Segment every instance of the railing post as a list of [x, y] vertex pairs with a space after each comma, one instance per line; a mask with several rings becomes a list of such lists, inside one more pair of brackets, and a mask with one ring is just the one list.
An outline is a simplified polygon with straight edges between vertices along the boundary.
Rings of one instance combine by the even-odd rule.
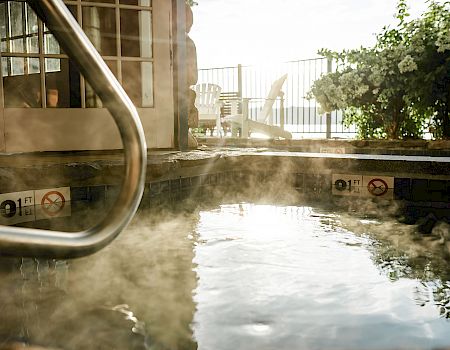
[[[331, 117], [331, 113], [326, 113], [326, 138], [329, 139], [331, 138], [331, 126], [332, 122]], [[330, 58], [328, 58], [327, 63], [327, 73], [331, 73], [332, 71], [332, 59]]]
[[238, 94], [239, 98], [242, 98], [242, 65], [240, 64], [239, 63], [237, 67], [238, 73]]
[[245, 98], [243, 99], [242, 100], [242, 115], [243, 117], [241, 129], [241, 138], [248, 138], [249, 136], [249, 132], [248, 125], [247, 121], [249, 117], [249, 103], [250, 99], [249, 98]]
[[280, 128], [284, 130], [285, 123], [285, 119], [284, 102], [284, 92], [280, 91], [279, 98], [280, 96]]

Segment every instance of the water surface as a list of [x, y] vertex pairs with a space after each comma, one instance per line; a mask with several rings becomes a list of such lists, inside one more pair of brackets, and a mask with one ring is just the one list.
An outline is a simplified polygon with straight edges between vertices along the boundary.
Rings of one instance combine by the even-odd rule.
[[[432, 349], [450, 346], [450, 268], [439, 238], [419, 236], [414, 227], [319, 206], [230, 203], [199, 208], [195, 205], [179, 205], [184, 209], [142, 209], [127, 229], [107, 248], [90, 257], [67, 261], [1, 258], [0, 280], [0, 349], [20, 349], [23, 345], [57, 349], [199, 349], [203, 350], [254, 349]], [[87, 211], [96, 217], [96, 210], [82, 210], [80, 215], [73, 204], [72, 217], [50, 223], [42, 222], [45, 227], [84, 221]]]
[[[408, 266], [408, 254], [392, 248], [393, 242], [381, 242], [376, 227], [385, 232], [382, 224], [376, 221], [353, 218], [306, 207], [279, 207], [268, 205], [237, 204], [221, 206], [218, 210], [202, 212], [197, 227], [199, 242], [195, 250], [196, 272], [199, 280], [194, 299], [197, 305], [197, 311], [194, 317], [194, 334], [200, 349], [425, 349], [450, 345], [450, 324], [432, 297], [434, 287], [441, 285], [446, 301], [450, 300], [450, 282], [441, 280], [430, 271], [426, 283], [414, 276], [421, 273], [419, 265]], [[413, 241], [413, 231], [399, 232], [400, 225], [392, 224], [387, 235], [401, 237], [405, 240], [403, 248], [411, 249], [411, 245], [422, 245]], [[348, 231], [342, 221], [359, 226], [359, 235]], [[430, 258], [425, 265], [434, 261]]]

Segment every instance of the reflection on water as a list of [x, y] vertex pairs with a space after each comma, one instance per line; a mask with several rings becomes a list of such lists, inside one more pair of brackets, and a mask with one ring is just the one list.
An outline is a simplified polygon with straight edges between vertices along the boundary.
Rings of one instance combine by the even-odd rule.
[[[93, 256], [69, 261], [53, 261], [30, 259], [2, 259], [0, 275], [0, 349], [18, 349], [30, 345], [54, 349], [195, 349], [196, 345], [192, 338], [191, 322], [195, 308], [191, 295], [196, 283], [196, 276], [192, 266], [194, 242], [191, 235], [197, 220], [195, 213], [189, 214], [168, 212], [164, 216], [152, 215], [146, 210], [142, 210], [125, 232], [109, 246]], [[78, 214], [74, 213], [68, 220], [74, 220]]]
[[[194, 319], [194, 335], [201, 349], [429, 349], [450, 345], [450, 325], [443, 310], [449, 306], [450, 284], [447, 279], [450, 268], [443, 252], [436, 246], [424, 255], [419, 254], [429, 248], [415, 239], [411, 227], [399, 225], [386, 232], [386, 225], [337, 213], [332, 214], [307, 207], [278, 207], [267, 205], [242, 204], [221, 206], [218, 210], [202, 212], [197, 229], [200, 242], [195, 251], [196, 270], [199, 280], [195, 295], [197, 310]], [[400, 226], [408, 228], [409, 242], [406, 233], [402, 232], [402, 243], [398, 238], [396, 246], [386, 238], [389, 234], [394, 241]], [[356, 232], [348, 231], [347, 226], [357, 227]], [[409, 247], [407, 243], [413, 243], [415, 248]]]
[[[184, 209], [142, 209], [127, 230], [107, 248], [90, 257], [68, 261], [1, 258], [0, 263], [0, 349], [19, 349], [31, 345], [48, 349], [258, 349], [435, 349], [450, 346], [450, 267], [441, 236], [417, 234], [415, 227], [372, 217], [362, 217], [319, 207], [238, 203], [211, 205], [201, 209], [191, 202], [178, 205]], [[104, 213], [107, 206], [101, 203], [95, 208], [72, 205], [72, 217], [42, 222], [41, 226], [61, 229], [66, 224], [77, 230], [81, 224], [90, 225]]]

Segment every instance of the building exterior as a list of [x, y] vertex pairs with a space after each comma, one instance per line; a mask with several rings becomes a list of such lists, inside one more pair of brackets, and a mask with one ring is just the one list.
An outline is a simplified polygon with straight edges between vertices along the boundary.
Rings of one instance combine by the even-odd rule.
[[[65, 54], [52, 34], [38, 18], [25, 1], [1, 1], [0, 6], [1, 62], [2, 82], [0, 89], [0, 152], [60, 151], [121, 149], [120, 136], [112, 118], [77, 68]], [[185, 23], [175, 23], [176, 11], [186, 12], [183, 0], [66, 0], [65, 3], [137, 107], [144, 129], [149, 148], [174, 148], [178, 145], [180, 123], [186, 124], [182, 129], [187, 131], [187, 116], [180, 116], [178, 112], [180, 106], [177, 80], [173, 77], [179, 72], [186, 74], [186, 69], [177, 64], [174, 52], [178, 50], [173, 38], [187, 37]], [[178, 30], [183, 31], [183, 36], [177, 35]], [[189, 86], [182, 86], [183, 92]]]

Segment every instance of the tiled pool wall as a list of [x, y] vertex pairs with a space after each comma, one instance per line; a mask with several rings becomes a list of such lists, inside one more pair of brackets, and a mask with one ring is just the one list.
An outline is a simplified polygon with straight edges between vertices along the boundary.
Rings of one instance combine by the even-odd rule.
[[[184, 190], [190, 190], [206, 186], [234, 186], [235, 190], [242, 186], [251, 186], [252, 181], [257, 181], [261, 188], [266, 183], [271, 186], [292, 187], [309, 197], [328, 199], [332, 194], [332, 174], [323, 174], [293, 173], [277, 179], [270, 171], [253, 173], [242, 171], [230, 171], [228, 172], [202, 175], [175, 179], [158, 182], [153, 182], [147, 185], [146, 189], [150, 197], [170, 192], [178, 192]], [[440, 208], [444, 207], [450, 209], [450, 180], [442, 180], [411, 178], [398, 178], [394, 177], [394, 200], [400, 200], [420, 203], [424, 206], [435, 207]]]
[[[332, 174], [289, 173], [277, 174], [272, 171], [257, 171], [239, 170], [219, 172], [167, 179], [157, 180], [146, 183], [141, 205], [146, 207], [152, 205], [183, 199], [195, 194], [220, 196], [226, 193], [231, 196], [235, 193], [262, 195], [269, 197], [281, 190], [295, 190], [299, 195], [299, 199], [309, 199], [327, 201], [339, 199], [336, 203], [343, 204], [354, 201], [355, 197], [343, 197], [332, 194]], [[421, 208], [424, 213], [435, 211], [439, 217], [450, 217], [450, 180], [400, 177], [394, 177], [393, 197], [388, 200], [395, 201], [403, 207], [415, 207], [420, 214]], [[101, 185], [103, 186], [71, 187], [71, 198], [73, 202], [80, 201], [88, 201], [92, 202], [104, 200], [108, 202], [116, 198], [120, 190], [120, 186], [114, 185]], [[386, 200], [374, 197], [364, 199], [381, 202]]]
[[[283, 195], [299, 202], [311, 199], [338, 206], [349, 205], [355, 207], [357, 202], [369, 201], [386, 206], [385, 202], [395, 202], [392, 207], [405, 208], [417, 216], [425, 216], [432, 212], [450, 222], [450, 159], [443, 157], [407, 157], [380, 155], [328, 155], [288, 152], [251, 151], [247, 152], [229, 150], [217, 152], [203, 152], [171, 153], [149, 156], [145, 189], [141, 205], [143, 207], [176, 203], [183, 199], [203, 195], [201, 199], [192, 201], [201, 204], [204, 199], [212, 198], [233, 200], [233, 195], [238, 193], [237, 200], [245, 201], [246, 195], [250, 195], [249, 200], [261, 197], [269, 200], [270, 196], [283, 200]], [[88, 207], [101, 209], [106, 214], [109, 206], [117, 196], [123, 176], [123, 160], [104, 160], [84, 161], [81, 156], [77, 162], [66, 163], [61, 161], [42, 165], [6, 167], [1, 168], [0, 187], [5, 195], [15, 192], [70, 187], [71, 208], [76, 209]], [[336, 176], [343, 174], [349, 178], [373, 176], [390, 178], [389, 196], [367, 196], [367, 189], [360, 185], [366, 196], [359, 197], [336, 191]]]
[[[230, 156], [219, 154], [209, 158], [189, 159], [171, 159], [148, 164], [143, 202], [159, 196], [175, 196], [181, 193], [196, 191], [203, 189], [220, 189], [224, 191], [238, 191], [242, 192], [261, 191], [275, 191], [294, 188], [300, 193], [308, 197], [328, 199], [333, 196], [333, 174], [348, 174], [352, 176], [370, 176], [390, 177], [393, 182], [393, 193], [389, 198], [398, 201], [413, 202], [424, 206], [450, 208], [450, 158], [382, 156], [351, 156], [315, 155], [291, 153], [257, 152], [253, 154], [241, 154], [237, 156]], [[113, 196], [118, 190], [116, 184], [122, 173], [118, 167], [106, 166], [107, 173], [114, 176], [105, 176], [105, 166], [89, 167], [90, 172], [87, 176], [84, 170], [86, 165], [79, 168], [83, 176], [83, 183], [105, 183], [103, 192]], [[88, 186], [88, 190], [79, 190], [83, 198], [95, 196], [99, 186]], [[76, 200], [78, 194], [74, 192], [71, 200]], [[75, 184], [72, 188], [82, 187]]]

